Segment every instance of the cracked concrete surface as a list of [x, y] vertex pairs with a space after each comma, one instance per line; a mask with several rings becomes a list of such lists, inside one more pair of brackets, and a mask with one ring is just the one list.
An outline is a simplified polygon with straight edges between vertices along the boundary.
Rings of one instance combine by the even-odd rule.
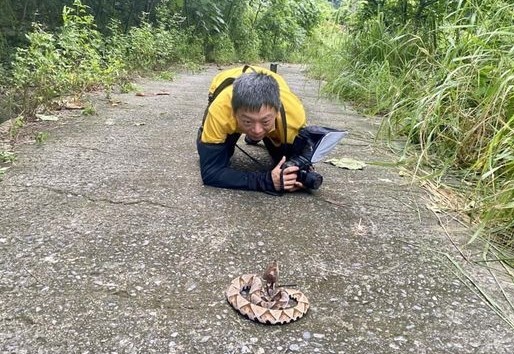
[[[215, 189], [201, 185], [194, 141], [206, 101], [207, 86], [218, 69], [210, 67], [198, 74], [181, 73], [174, 82], [143, 80], [138, 84], [146, 94], [167, 90], [172, 95], [138, 97], [132, 93], [114, 95], [115, 107], [100, 94], [91, 96], [98, 114], [88, 117], [62, 111], [59, 121], [40, 124], [50, 134], [46, 143], [17, 145], [18, 160], [0, 183], [0, 351], [7, 353], [356, 353], [510, 353], [514, 351], [513, 331], [460, 277], [443, 253], [458, 256], [435, 215], [427, 209], [424, 192], [399, 175], [397, 169], [373, 163], [395, 159], [371, 141], [378, 122], [359, 116], [340, 103], [319, 97], [319, 82], [307, 79], [298, 65], [279, 65], [279, 70], [306, 105], [311, 123], [349, 129], [351, 134], [329, 157], [350, 157], [370, 163], [363, 171], [346, 171], [324, 163], [316, 166], [325, 179], [322, 188], [313, 194], [299, 193], [276, 197], [260, 193]], [[312, 302], [308, 315], [297, 322], [282, 326], [265, 326], [247, 320], [234, 311], [225, 300], [224, 291], [232, 279], [241, 274], [261, 271], [274, 257], [281, 261], [281, 283], [296, 283]], [[237, 151], [233, 164], [256, 168], [249, 159]], [[266, 162], [264, 150], [260, 146], [244, 148]], [[448, 219], [447, 226], [459, 229]]]

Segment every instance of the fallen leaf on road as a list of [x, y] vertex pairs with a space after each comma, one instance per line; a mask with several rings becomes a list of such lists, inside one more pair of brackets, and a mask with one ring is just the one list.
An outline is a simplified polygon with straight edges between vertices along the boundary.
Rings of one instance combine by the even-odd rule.
[[40, 114], [36, 114], [36, 116], [39, 120], [44, 121], [58, 121], [59, 119], [60, 118], [54, 115], [48, 115]]
[[392, 180], [388, 179], [379, 178], [378, 180], [382, 182], [388, 183], [392, 183]]
[[78, 110], [83, 109], [85, 108], [84, 104], [83, 104], [79, 102], [65, 102], [63, 106], [65, 109], [72, 110]]
[[166, 95], [170, 95], [170, 93], [165, 91], [159, 91], [161, 92], [153, 93], [147, 93], [149, 94], [142, 92], [138, 92], [134, 95], [142, 97], [153, 96]]
[[118, 106], [118, 105], [122, 103], [120, 102], [122, 101], [118, 100], [111, 99], [110, 101], [109, 99], [109, 104], [110, 102], [111, 106]]
[[350, 158], [342, 158], [338, 159], [334, 158], [324, 161], [327, 163], [329, 163], [337, 167], [352, 170], [359, 170], [363, 169], [366, 165], [364, 162], [360, 161]]

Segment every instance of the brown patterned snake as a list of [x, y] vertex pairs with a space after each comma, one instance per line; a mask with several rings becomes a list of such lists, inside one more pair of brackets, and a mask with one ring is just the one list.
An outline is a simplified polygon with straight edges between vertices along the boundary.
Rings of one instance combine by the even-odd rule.
[[291, 322], [297, 320], [305, 315], [309, 308], [309, 300], [302, 292], [296, 289], [284, 288], [280, 287], [276, 288], [276, 283], [278, 279], [278, 263], [275, 261], [269, 265], [261, 278], [258, 274], [245, 274], [234, 279], [230, 284], [226, 291], [226, 296], [229, 303], [239, 312], [243, 315], [253, 320], [267, 324], [282, 324]]

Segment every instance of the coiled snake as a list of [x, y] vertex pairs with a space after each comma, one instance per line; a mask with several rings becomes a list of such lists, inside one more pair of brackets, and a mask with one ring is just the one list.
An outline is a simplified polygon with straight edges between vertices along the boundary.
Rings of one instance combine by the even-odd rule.
[[226, 291], [226, 297], [229, 303], [239, 312], [252, 320], [267, 324], [283, 324], [298, 320], [306, 314], [309, 308], [309, 300], [302, 292], [296, 289], [275, 286], [278, 279], [278, 263], [275, 261], [269, 265], [261, 278], [258, 274], [245, 274], [233, 279]]

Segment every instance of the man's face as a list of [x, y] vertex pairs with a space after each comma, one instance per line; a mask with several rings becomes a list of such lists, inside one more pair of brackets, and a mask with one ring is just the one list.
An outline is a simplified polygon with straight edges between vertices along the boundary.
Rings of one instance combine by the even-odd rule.
[[261, 140], [270, 132], [275, 129], [275, 122], [278, 112], [274, 108], [267, 106], [262, 106], [258, 112], [249, 111], [244, 108], [239, 108], [235, 115], [239, 129], [251, 139], [257, 141]]

